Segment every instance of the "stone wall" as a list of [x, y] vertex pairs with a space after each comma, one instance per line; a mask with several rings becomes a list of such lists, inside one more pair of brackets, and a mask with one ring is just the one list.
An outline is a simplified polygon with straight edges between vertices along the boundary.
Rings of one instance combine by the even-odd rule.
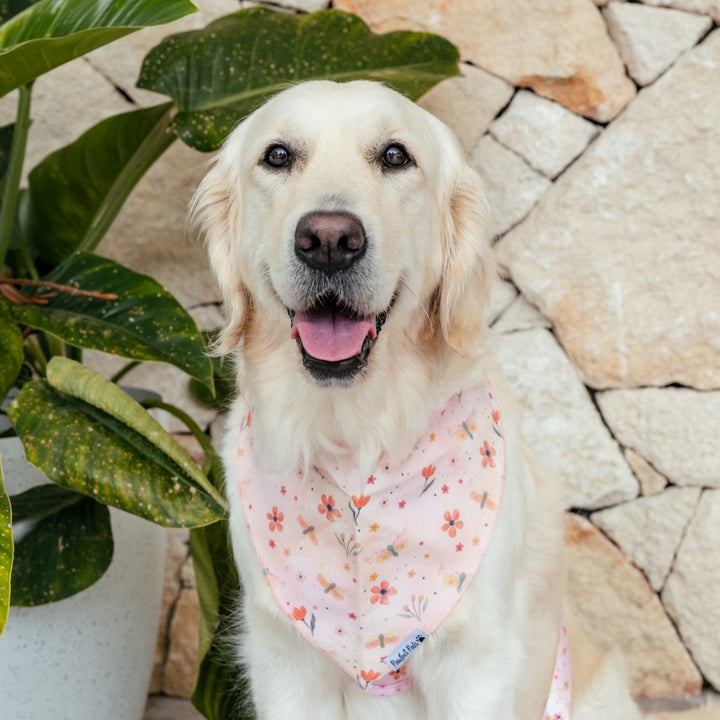
[[[524, 430], [542, 458], [561, 476], [565, 487], [570, 602], [601, 643], [619, 645], [627, 658], [635, 695], [647, 698], [692, 696], [709, 687], [720, 690], [720, 339], [720, 44], [719, 0], [646, 0], [642, 3], [599, 0], [393, 0], [335, 0], [334, 6], [359, 13], [375, 30], [424, 29], [444, 34], [461, 49], [463, 76], [443, 82], [420, 102], [456, 130], [474, 167], [483, 175], [494, 212], [498, 259], [505, 277], [495, 293], [495, 350], [509, 381], [527, 410]], [[207, 159], [177, 143], [137, 187], [100, 251], [161, 279], [208, 329], [218, 324], [217, 294], [199, 248], [184, 240], [185, 207]], [[38, 80], [31, 135], [31, 160], [67, 142], [98, 118], [160, 99], [133, 87], [143, 53], [170, 30], [163, 28], [140, 32]], [[198, 609], [185, 535], [172, 534], [165, 605], [153, 690], [188, 696], [192, 687]], [[209, 428], [215, 415], [193, 403], [180, 374], [165, 367], [143, 366], [128, 379], [158, 389]], [[203, 15], [184, 19], [175, 29], [194, 27], [243, 4], [232, 0], [207, 0]], [[280, 4], [309, 11], [327, 6], [323, 0], [284, 0]], [[0, 101], [0, 123], [11, 121], [11, 107]], [[106, 358], [97, 358], [97, 367], [110, 367]]]

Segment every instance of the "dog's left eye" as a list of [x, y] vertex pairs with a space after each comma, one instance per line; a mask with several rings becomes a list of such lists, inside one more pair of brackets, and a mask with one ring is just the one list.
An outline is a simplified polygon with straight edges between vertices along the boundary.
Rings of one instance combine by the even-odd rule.
[[390, 144], [384, 151], [381, 157], [382, 162], [385, 167], [392, 168], [399, 168], [410, 162], [405, 148], [398, 144]]
[[291, 159], [291, 153], [287, 148], [281, 145], [274, 145], [267, 150], [263, 159], [265, 163], [273, 167], [282, 167], [288, 165]]

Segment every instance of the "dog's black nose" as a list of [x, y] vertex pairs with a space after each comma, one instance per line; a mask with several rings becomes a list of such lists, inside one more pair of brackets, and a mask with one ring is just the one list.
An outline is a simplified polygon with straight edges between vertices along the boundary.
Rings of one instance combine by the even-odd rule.
[[364, 254], [366, 246], [365, 232], [359, 220], [349, 213], [337, 212], [311, 212], [302, 217], [298, 223], [295, 233], [295, 255], [310, 267], [330, 274], [347, 268]]

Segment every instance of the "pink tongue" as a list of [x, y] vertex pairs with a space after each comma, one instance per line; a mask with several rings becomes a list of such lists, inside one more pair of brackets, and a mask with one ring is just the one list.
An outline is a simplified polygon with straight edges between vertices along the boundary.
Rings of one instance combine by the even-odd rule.
[[369, 334], [373, 339], [376, 334], [374, 316], [362, 318], [352, 318], [329, 311], [308, 313], [298, 312], [294, 315], [292, 337], [295, 339], [299, 337], [306, 352], [314, 358], [330, 362], [335, 362], [347, 359], [360, 353], [365, 339]]

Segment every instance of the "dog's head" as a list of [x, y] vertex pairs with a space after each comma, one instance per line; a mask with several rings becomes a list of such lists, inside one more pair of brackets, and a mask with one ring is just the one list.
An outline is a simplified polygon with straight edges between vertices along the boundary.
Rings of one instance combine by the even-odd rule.
[[211, 263], [224, 298], [229, 319], [219, 346], [224, 353], [242, 345], [246, 354], [257, 346], [267, 361], [271, 353], [291, 354], [300, 373], [316, 386], [354, 385], [370, 372], [380, 344], [408, 338], [425, 352], [442, 345], [468, 357], [479, 352], [485, 321], [489, 253], [487, 207], [480, 180], [466, 163], [458, 143], [446, 126], [403, 96], [379, 84], [361, 81], [348, 83], [308, 82], [280, 93], [241, 123], [230, 135], [193, 200], [193, 214], [207, 241]]

